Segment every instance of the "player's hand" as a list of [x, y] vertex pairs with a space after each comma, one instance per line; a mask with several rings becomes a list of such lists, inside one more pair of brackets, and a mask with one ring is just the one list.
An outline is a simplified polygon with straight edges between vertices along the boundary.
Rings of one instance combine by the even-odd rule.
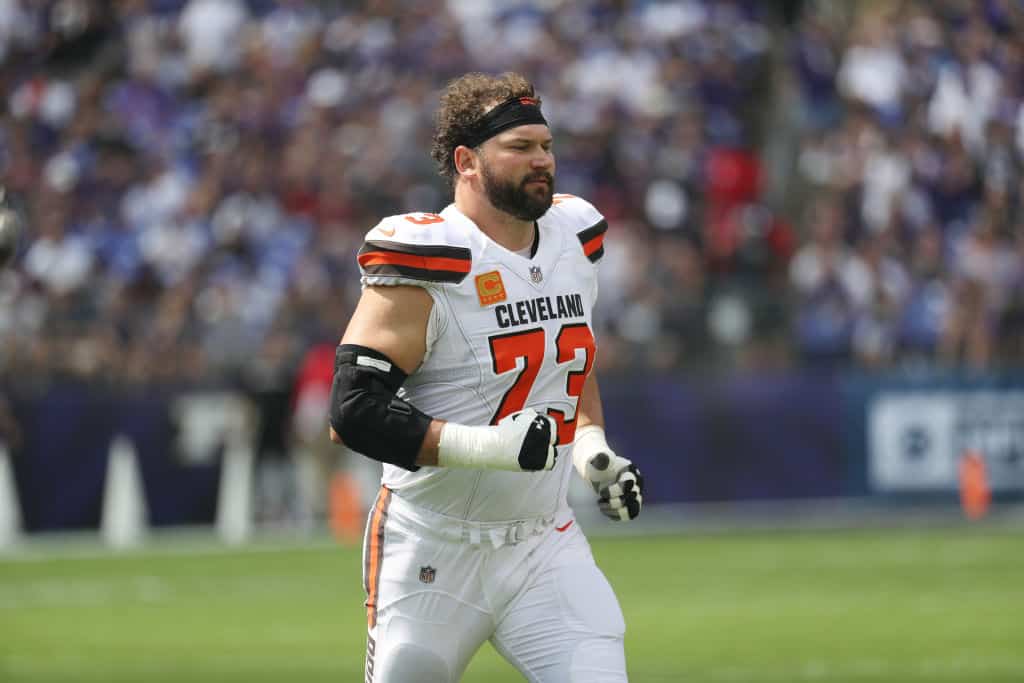
[[598, 490], [599, 498], [599, 507], [603, 514], [614, 520], [628, 521], [634, 519], [639, 515], [642, 505], [642, 496], [643, 478], [638, 468], [627, 459], [617, 457], [613, 453], [612, 457], [623, 463], [618, 467], [614, 480], [609, 484], [602, 487]]
[[589, 425], [578, 430], [574, 444], [573, 460], [578, 472], [592, 486], [599, 496], [598, 505], [603, 514], [614, 520], [628, 521], [634, 519], [639, 515], [642, 505], [643, 478], [639, 470], [630, 460], [620, 457], [608, 446], [601, 427]]
[[530, 471], [551, 470], [554, 466], [557, 453], [555, 447], [557, 436], [557, 427], [553, 419], [528, 408], [511, 414], [499, 421], [496, 427], [504, 450], [518, 465], [521, 470]]

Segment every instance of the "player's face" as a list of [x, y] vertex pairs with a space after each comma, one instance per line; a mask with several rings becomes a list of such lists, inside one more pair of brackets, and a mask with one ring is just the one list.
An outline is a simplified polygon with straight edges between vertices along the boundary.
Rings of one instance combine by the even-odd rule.
[[485, 143], [480, 157], [483, 186], [489, 200], [494, 207], [521, 220], [532, 221], [542, 216], [551, 207], [554, 190], [555, 163], [552, 148], [552, 139], [548, 127], [540, 124], [517, 126], [496, 136]]

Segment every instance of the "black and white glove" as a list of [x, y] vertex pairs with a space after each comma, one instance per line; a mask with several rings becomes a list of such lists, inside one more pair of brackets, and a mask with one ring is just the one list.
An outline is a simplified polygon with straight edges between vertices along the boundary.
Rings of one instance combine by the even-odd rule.
[[598, 506], [604, 514], [614, 520], [628, 521], [636, 518], [641, 511], [643, 479], [637, 467], [629, 460], [618, 456], [608, 445], [601, 427], [591, 424], [577, 429], [573, 447], [573, 463], [580, 476], [592, 486], [599, 497]]
[[469, 426], [446, 422], [442, 428], [438, 452], [438, 465], [445, 467], [453, 467], [523, 471], [551, 470], [554, 466], [556, 457], [557, 426], [552, 418], [528, 408], [505, 417], [493, 426]]

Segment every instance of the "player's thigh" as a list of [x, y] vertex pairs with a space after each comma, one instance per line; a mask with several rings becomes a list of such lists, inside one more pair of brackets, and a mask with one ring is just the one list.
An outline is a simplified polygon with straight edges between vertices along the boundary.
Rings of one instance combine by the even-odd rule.
[[379, 610], [376, 625], [368, 631], [366, 671], [365, 683], [455, 683], [460, 679], [472, 656], [487, 639], [494, 628], [490, 616], [449, 596], [432, 592], [416, 594]]
[[364, 587], [367, 593], [368, 636], [365, 680], [369, 683], [445, 682], [458, 680], [472, 655], [492, 633], [493, 623], [485, 608], [480, 590], [478, 554], [471, 548], [431, 537], [390, 506], [389, 493], [383, 492], [378, 498], [368, 524], [364, 552]]
[[620, 683], [627, 680], [624, 647], [625, 624], [619, 604], [609, 583], [590, 555], [581, 534], [577, 540], [583, 544], [583, 551], [572, 553], [539, 572], [502, 617], [492, 641], [500, 653], [534, 683]]

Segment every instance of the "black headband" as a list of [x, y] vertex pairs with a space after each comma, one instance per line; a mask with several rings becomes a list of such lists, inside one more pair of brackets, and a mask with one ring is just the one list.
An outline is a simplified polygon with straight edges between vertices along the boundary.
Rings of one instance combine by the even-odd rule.
[[532, 97], [514, 97], [498, 105], [487, 112], [478, 122], [462, 144], [472, 148], [481, 144], [490, 138], [510, 128], [521, 125], [536, 124], [548, 125], [541, 112], [538, 100]]

